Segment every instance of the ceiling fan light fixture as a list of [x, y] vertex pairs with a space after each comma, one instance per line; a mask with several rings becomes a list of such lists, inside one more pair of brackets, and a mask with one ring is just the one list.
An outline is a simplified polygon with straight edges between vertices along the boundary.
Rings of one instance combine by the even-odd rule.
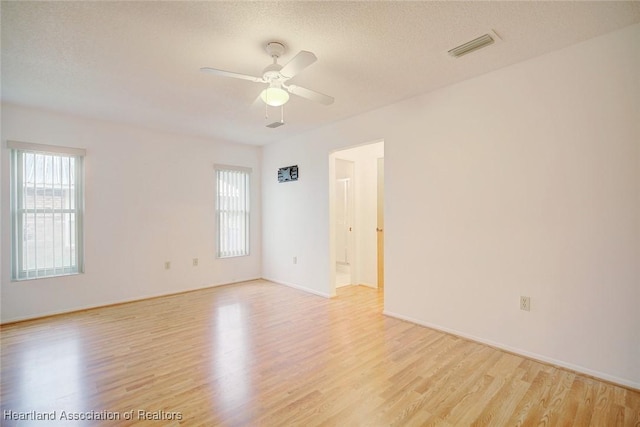
[[269, 87], [261, 92], [260, 97], [267, 105], [275, 107], [281, 106], [288, 102], [289, 98], [289, 93], [285, 90], [280, 87]]

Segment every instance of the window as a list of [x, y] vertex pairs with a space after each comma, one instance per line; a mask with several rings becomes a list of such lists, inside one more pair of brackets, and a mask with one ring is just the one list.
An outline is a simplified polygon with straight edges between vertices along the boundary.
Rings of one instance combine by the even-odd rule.
[[42, 145], [9, 141], [8, 145], [11, 150], [11, 205], [12, 227], [12, 276], [14, 280], [20, 280], [72, 274], [83, 272], [82, 228], [84, 204], [83, 199], [83, 161], [85, 150], [79, 149]]
[[249, 255], [249, 225], [250, 203], [250, 175], [251, 169], [231, 166], [216, 165], [216, 188], [217, 246], [217, 258], [223, 258]]

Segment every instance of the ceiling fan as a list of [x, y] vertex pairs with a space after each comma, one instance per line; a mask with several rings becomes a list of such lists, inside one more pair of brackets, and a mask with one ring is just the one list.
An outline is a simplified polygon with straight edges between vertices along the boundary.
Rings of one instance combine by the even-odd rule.
[[265, 83], [269, 86], [263, 90], [259, 96], [265, 104], [276, 107], [284, 105], [289, 99], [289, 94], [293, 94], [328, 106], [334, 102], [334, 98], [330, 96], [299, 86], [287, 84], [288, 80], [294, 77], [300, 72], [317, 60], [317, 57], [311, 52], [302, 50], [284, 66], [277, 63], [278, 58], [284, 53], [285, 47], [282, 43], [276, 42], [271, 42], [266, 45], [265, 49], [274, 61], [264, 69], [261, 77], [254, 76], [238, 73], [207, 67], [200, 68], [201, 71], [213, 74], [252, 81], [258, 83]]

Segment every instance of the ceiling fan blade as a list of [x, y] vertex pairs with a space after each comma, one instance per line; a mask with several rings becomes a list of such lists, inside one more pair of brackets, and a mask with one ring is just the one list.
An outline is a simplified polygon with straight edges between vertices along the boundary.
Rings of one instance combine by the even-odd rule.
[[237, 73], [226, 71], [208, 67], [201, 67], [200, 71], [227, 77], [242, 79], [260, 83], [264, 82], [263, 78]]
[[251, 109], [255, 109], [260, 108], [264, 109], [265, 108], [265, 104], [261, 97], [260, 93], [251, 104]]
[[325, 105], [329, 105], [334, 102], [334, 98], [330, 96], [302, 87], [293, 85], [289, 85], [285, 87], [289, 92], [295, 95], [317, 102]]
[[280, 74], [288, 78], [291, 78], [298, 74], [301, 71], [316, 61], [317, 61], [317, 57], [311, 52], [305, 51], [301, 51], [293, 58], [280, 70]]

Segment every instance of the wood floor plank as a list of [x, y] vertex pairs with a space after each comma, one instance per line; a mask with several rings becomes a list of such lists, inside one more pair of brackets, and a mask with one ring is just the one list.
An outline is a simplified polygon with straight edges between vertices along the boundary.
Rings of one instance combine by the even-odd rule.
[[[298, 426], [464, 426], [469, 425], [640, 426], [640, 393], [417, 325], [382, 315], [383, 295], [375, 290], [360, 286], [341, 287], [336, 298], [330, 300], [262, 280], [243, 283], [0, 326], [0, 396], [3, 426], [39, 425], [72, 425], [61, 417], [62, 412], [84, 414], [107, 412], [120, 415], [120, 420], [85, 420], [72, 423], [76, 426]], [[44, 423], [11, 418], [55, 410], [58, 419]]]

